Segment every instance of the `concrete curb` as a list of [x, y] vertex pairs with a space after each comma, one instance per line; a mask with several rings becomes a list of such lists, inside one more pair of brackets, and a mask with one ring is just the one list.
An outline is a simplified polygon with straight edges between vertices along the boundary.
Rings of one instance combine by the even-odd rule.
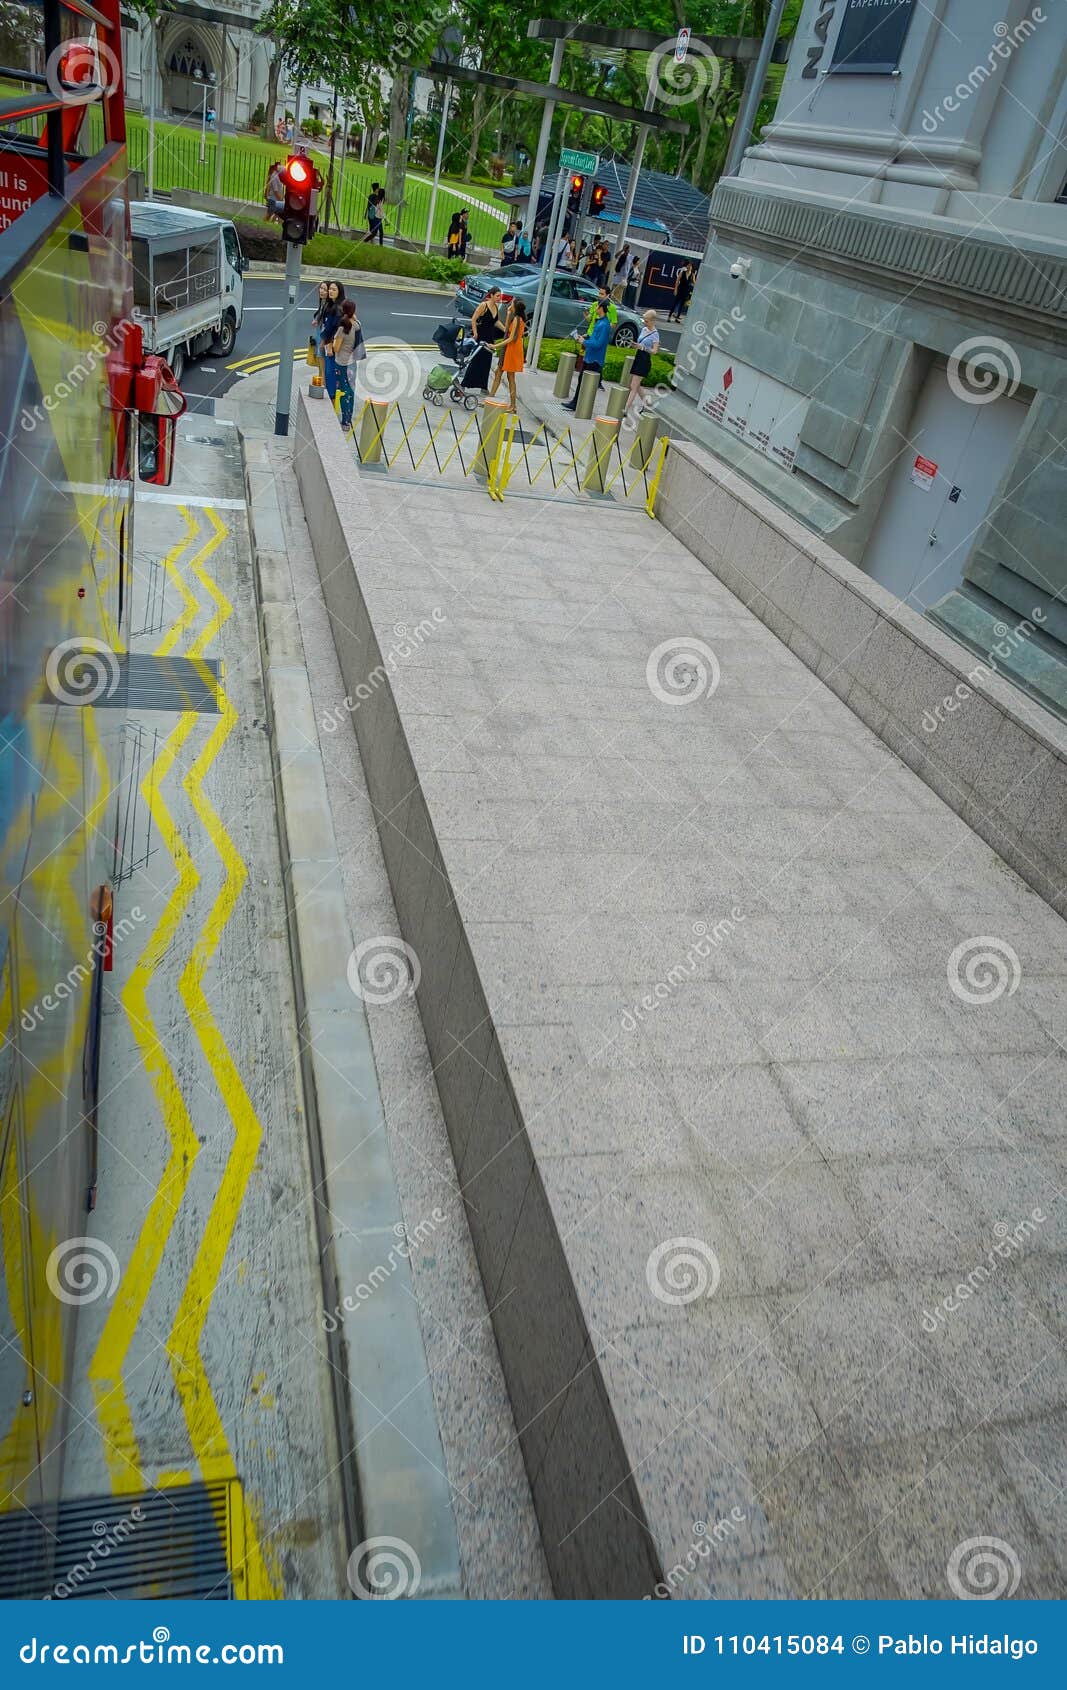
[[[324, 1305], [335, 1317], [324, 1321], [345, 1480], [345, 1522], [350, 1547], [384, 1536], [401, 1539], [413, 1549], [422, 1568], [417, 1593], [425, 1597], [463, 1598], [459, 1550], [430, 1376], [413, 1288], [408, 1244], [391, 1163], [366, 1010], [347, 982], [353, 943], [278, 498], [266, 435], [240, 431], [250, 521], [258, 622], [309, 1136]], [[348, 1342], [345, 1319], [360, 1313], [359, 1343]]]
[[[455, 284], [435, 281], [431, 279], [346, 269], [342, 273], [346, 280], [350, 278], [364, 286], [379, 286], [383, 288], [422, 292], [437, 292], [451, 295], [455, 290]], [[266, 261], [252, 260], [245, 274], [253, 279], [267, 277], [284, 278], [285, 264]], [[317, 266], [301, 266], [301, 282], [331, 279], [337, 274], [336, 268]]]

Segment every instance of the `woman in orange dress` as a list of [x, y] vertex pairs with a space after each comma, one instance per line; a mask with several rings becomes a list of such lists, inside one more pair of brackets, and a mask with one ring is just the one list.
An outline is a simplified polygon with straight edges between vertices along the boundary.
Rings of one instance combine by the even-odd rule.
[[527, 315], [525, 303], [520, 299], [514, 299], [510, 304], [506, 327], [506, 335], [502, 356], [496, 370], [490, 390], [490, 397], [497, 393], [502, 374], [507, 376], [510, 403], [507, 410], [517, 414], [516, 376], [524, 370], [524, 338], [527, 331]]

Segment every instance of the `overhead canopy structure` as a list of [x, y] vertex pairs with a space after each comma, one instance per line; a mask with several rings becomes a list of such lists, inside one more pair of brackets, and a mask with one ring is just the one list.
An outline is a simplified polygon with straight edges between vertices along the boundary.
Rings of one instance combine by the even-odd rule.
[[506, 92], [548, 101], [604, 116], [615, 121], [636, 123], [659, 131], [686, 134], [690, 126], [683, 121], [639, 108], [597, 98], [552, 84], [541, 84], [520, 78], [501, 75], [450, 63], [446, 65], [431, 61], [430, 69], [446, 74], [455, 83], [478, 84]]
[[[653, 241], [691, 249], [702, 254], [707, 240], [711, 198], [685, 180], [659, 172], [642, 169], [635, 184], [635, 194], [627, 223], [629, 229], [653, 237]], [[632, 165], [614, 154], [601, 154], [595, 180], [607, 190], [602, 212], [598, 214], [598, 222], [608, 226], [621, 223], [633, 174]], [[506, 203], [526, 202], [531, 188], [525, 187], [497, 188], [494, 195]], [[545, 174], [541, 183], [541, 196], [554, 194], [558, 177], [554, 172]]]
[[[620, 60], [627, 54], [663, 53], [665, 43], [662, 32], [633, 29], [615, 29], [551, 19], [531, 20], [527, 30], [528, 37], [552, 44], [563, 41], [564, 51], [603, 61]], [[701, 45], [717, 57], [746, 64], [757, 59], [761, 45], [760, 37], [700, 36]], [[788, 59], [790, 42], [776, 42], [771, 62], [784, 63]]]

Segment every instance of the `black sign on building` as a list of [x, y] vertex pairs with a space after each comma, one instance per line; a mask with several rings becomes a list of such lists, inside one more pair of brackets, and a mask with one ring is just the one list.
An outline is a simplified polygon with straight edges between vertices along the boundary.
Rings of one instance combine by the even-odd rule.
[[890, 74], [896, 72], [915, 6], [915, 0], [844, 0], [845, 8], [830, 67], [831, 73], [872, 74]]

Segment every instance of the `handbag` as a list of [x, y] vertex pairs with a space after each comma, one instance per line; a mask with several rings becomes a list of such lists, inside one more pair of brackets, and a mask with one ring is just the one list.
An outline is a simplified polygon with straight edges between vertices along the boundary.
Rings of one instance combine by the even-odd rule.
[[355, 337], [352, 356], [352, 362], [361, 362], [367, 359], [367, 351], [361, 327], [357, 321], [354, 325]]

